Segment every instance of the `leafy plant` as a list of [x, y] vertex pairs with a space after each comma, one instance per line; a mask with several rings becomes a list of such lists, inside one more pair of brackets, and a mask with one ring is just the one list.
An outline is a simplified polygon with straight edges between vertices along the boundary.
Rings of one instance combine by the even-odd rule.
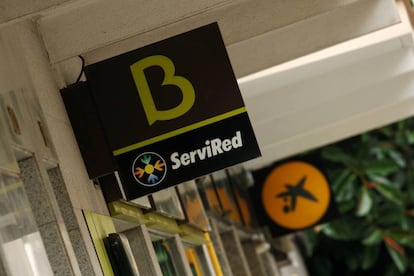
[[331, 182], [334, 195], [340, 214], [339, 218], [331, 222], [306, 231], [301, 234], [306, 258], [310, 275], [414, 275], [414, 119], [409, 119], [313, 151], [304, 155], [308, 158], [316, 159], [322, 166]]

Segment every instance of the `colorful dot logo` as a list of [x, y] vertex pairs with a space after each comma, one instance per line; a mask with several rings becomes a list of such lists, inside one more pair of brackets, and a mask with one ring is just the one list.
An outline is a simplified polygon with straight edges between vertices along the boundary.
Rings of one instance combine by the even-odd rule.
[[166, 163], [164, 159], [158, 154], [153, 152], [146, 152], [139, 155], [134, 161], [132, 165], [132, 173], [135, 180], [140, 184], [144, 186], [150, 187], [155, 186], [161, 183], [164, 179], [166, 175], [167, 171]]

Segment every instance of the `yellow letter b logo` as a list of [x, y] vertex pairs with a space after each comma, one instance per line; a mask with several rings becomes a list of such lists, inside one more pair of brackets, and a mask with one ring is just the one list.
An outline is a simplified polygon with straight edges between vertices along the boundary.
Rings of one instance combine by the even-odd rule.
[[[168, 57], [160, 55], [155, 55], [143, 59], [130, 66], [131, 71], [142, 103], [146, 114], [149, 125], [151, 125], [158, 120], [170, 120], [181, 116], [190, 110], [194, 103], [195, 99], [195, 92], [193, 87], [189, 80], [181, 76], [175, 76], [175, 67], [172, 61]], [[168, 110], [158, 110], [155, 105], [144, 71], [147, 68], [153, 66], [160, 66], [164, 72], [164, 79], [161, 85], [163, 86], [168, 85], [173, 85], [179, 88], [182, 94], [182, 100], [180, 104]]]

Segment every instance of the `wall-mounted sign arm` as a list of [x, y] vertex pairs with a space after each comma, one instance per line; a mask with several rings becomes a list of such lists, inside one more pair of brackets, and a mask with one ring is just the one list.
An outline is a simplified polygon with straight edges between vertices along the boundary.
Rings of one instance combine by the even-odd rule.
[[100, 120], [91, 94], [87, 82], [78, 82], [61, 90], [61, 94], [79, 147], [83, 159], [89, 176], [92, 179], [108, 174], [113, 172], [115, 168], [112, 155], [106, 140], [104, 131]]

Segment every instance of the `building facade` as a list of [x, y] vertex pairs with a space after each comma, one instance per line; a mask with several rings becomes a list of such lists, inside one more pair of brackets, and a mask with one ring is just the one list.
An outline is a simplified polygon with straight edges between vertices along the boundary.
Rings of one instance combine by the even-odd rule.
[[[0, 192], [0, 275], [63, 275], [111, 275], [115, 272], [102, 239], [110, 233], [123, 233], [116, 238], [127, 240], [140, 275], [244, 275], [276, 275], [283, 272], [283, 250], [295, 252], [289, 242], [274, 241], [254, 224], [242, 197], [236, 198], [250, 184], [246, 172], [280, 158], [354, 134], [414, 114], [410, 90], [413, 65], [411, 29], [405, 21], [401, 22], [396, 3], [390, 0], [308, 1], [182, 1], [159, 3], [140, 1], [59, 1], [3, 1], [0, 5]], [[218, 23], [264, 156], [243, 167], [232, 168], [131, 202], [107, 200], [101, 184], [89, 178], [59, 91], [81, 78], [82, 57], [91, 64], [212, 22]], [[295, 65], [286, 62], [342, 42], [382, 30], [381, 35], [342, 46]], [[239, 168], [243, 174], [243, 183], [237, 184], [231, 173]], [[275, 66], [282, 63], [286, 66], [281, 73]], [[359, 105], [352, 100], [361, 91]], [[344, 102], [353, 108], [339, 108]], [[399, 93], [386, 93], [393, 88]]]

